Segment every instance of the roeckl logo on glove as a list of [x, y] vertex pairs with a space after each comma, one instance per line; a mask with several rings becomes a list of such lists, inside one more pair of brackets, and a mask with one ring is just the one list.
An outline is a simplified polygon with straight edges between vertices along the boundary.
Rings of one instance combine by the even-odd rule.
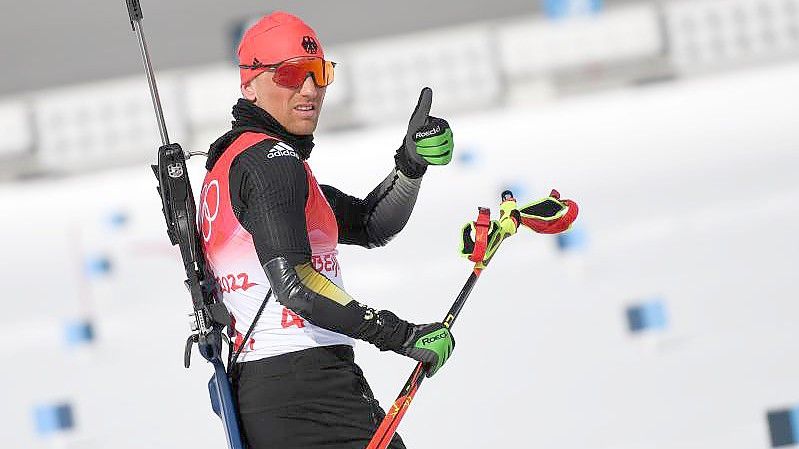
[[442, 338], [445, 338], [447, 334], [446, 329], [439, 334], [432, 337], [428, 337], [422, 338], [422, 344], [426, 345], [434, 342]]
[[436, 126], [436, 127], [430, 130], [424, 131], [419, 131], [414, 135], [414, 139], [419, 139], [427, 137], [438, 134], [442, 131], [440, 126]]

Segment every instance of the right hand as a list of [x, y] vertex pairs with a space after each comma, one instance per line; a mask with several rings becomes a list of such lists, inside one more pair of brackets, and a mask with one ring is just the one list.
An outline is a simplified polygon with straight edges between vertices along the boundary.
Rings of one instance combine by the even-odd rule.
[[432, 377], [444, 364], [450, 356], [455, 347], [455, 341], [450, 331], [441, 323], [433, 323], [422, 325], [410, 325], [410, 334], [398, 352], [426, 364], [426, 373], [427, 377]]

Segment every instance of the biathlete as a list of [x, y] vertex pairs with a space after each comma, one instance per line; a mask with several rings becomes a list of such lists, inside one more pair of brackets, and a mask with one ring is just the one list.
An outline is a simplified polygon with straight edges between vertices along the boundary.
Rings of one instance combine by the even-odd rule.
[[[265, 16], [245, 32], [238, 50], [242, 97], [233, 108], [232, 129], [211, 144], [197, 217], [208, 268], [217, 282], [216, 291], [234, 319], [235, 347], [241, 353], [231, 372], [245, 441], [251, 449], [301, 448], [363, 449], [386, 413], [379, 406], [353, 356], [354, 338], [366, 341], [385, 351], [393, 351], [428, 364], [428, 375], [433, 375], [447, 360], [456, 344], [449, 330], [439, 322], [419, 325], [407, 322], [388, 310], [376, 310], [353, 298], [342, 287], [342, 269], [336, 257], [338, 243], [373, 248], [385, 245], [408, 221], [428, 165], [446, 165], [452, 160], [453, 136], [447, 121], [429, 115], [433, 92], [423, 89], [389, 174], [363, 199], [348, 195], [331, 186], [318, 184], [308, 162], [314, 144], [313, 137], [327, 88], [334, 80], [334, 63], [325, 59], [324, 49], [313, 29], [296, 17], [280, 11]], [[406, 447], [397, 434], [389, 447], [398, 449]], [[256, 316], [270, 288], [273, 293], [257, 320]]]

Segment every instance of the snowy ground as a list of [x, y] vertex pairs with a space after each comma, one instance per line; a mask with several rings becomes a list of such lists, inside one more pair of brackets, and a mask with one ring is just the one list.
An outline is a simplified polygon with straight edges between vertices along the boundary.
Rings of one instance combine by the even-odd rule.
[[[555, 187], [581, 204], [580, 226], [590, 239], [584, 251], [560, 253], [551, 237], [522, 234], [509, 241], [479, 282], [456, 327], [457, 351], [445, 369], [422, 387], [400, 430], [410, 448], [550, 447], [564, 449], [745, 449], [769, 447], [766, 410], [799, 405], [799, 352], [796, 327], [799, 248], [799, 136], [794, 105], [799, 104], [799, 65], [785, 65], [761, 70], [572, 98], [524, 109], [506, 109], [450, 118], [459, 154], [472, 154], [472, 161], [429, 170], [415, 213], [404, 233], [383, 249], [342, 248], [340, 257], [347, 289], [357, 298], [419, 323], [441, 318], [468, 274], [469, 265], [457, 257], [458, 231], [480, 205], [495, 206], [501, 189], [513, 185], [519, 198], [533, 200]], [[58, 443], [74, 448], [223, 448], [221, 427], [210, 409], [204, 384], [211, 373], [196, 353], [192, 370], [181, 367], [189, 300], [182, 287], [176, 249], [168, 247], [150, 168], [144, 166], [70, 179], [0, 185], [4, 312], [0, 321], [2, 345], [0, 443], [9, 448], [43, 448]], [[319, 181], [364, 196], [388, 171], [405, 126], [400, 122], [384, 128], [318, 137], [311, 163]], [[406, 359], [360, 345], [357, 357], [384, 406], [392, 401], [413, 365]], [[60, 442], [39, 439], [34, 432], [33, 406], [61, 400], [74, 404], [77, 431]], [[661, 297], [668, 308], [669, 328], [664, 332], [636, 337], [627, 331], [625, 307], [653, 297]], [[95, 319], [98, 337], [94, 346], [68, 349], [62, 336], [64, 321], [88, 314]], [[84, 282], [79, 264], [83, 255], [110, 254], [114, 269], [109, 277]], [[126, 227], [114, 230], [103, 224], [106, 216], [120, 209], [132, 217]], [[192, 163], [198, 186], [203, 160]]]

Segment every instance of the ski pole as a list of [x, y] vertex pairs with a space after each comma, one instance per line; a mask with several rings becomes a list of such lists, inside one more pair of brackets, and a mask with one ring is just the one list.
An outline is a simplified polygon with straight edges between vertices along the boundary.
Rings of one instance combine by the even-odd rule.
[[[460, 253], [474, 263], [472, 272], [453, 303], [443, 322], [444, 326], [451, 329], [479, 277], [506, 238], [514, 235], [520, 225], [541, 234], [556, 234], [568, 230], [578, 216], [578, 206], [573, 200], [560, 200], [560, 194], [553, 189], [548, 197], [518, 208], [511, 191], [503, 191], [500, 209], [500, 220], [490, 221], [490, 209], [479, 207], [478, 219], [465, 225], [463, 229], [463, 246]], [[401, 420], [425, 377], [425, 365], [419, 361], [369, 443], [366, 449], [384, 449], [388, 447]], [[471, 238], [473, 232], [475, 237]]]
[[[521, 223], [520, 217], [512, 192], [506, 190], [502, 195], [501, 215], [496, 232], [491, 238], [487, 232], [481, 232], [478, 228], [476, 244], [481, 247], [484, 253], [478, 257], [471, 273], [442, 322], [447, 329], [452, 327], [478, 279], [504, 240], [514, 234]], [[391, 441], [401, 420], [408, 409], [417, 391], [425, 378], [425, 363], [419, 362], [414, 369], [366, 448], [367, 449], [386, 449]], [[476, 225], [485, 230], [490, 224], [489, 219], [491, 211], [487, 208], [479, 208], [479, 214]]]
[[158, 181], [158, 190], [167, 226], [167, 233], [172, 244], [179, 246], [187, 278], [185, 282], [192, 298], [193, 310], [192, 332], [187, 341], [183, 365], [189, 368], [191, 349], [196, 342], [200, 353], [214, 367], [214, 373], [209, 381], [208, 386], [213, 410], [223, 421], [228, 449], [244, 449], [232, 390], [221, 355], [222, 349], [222, 327], [230, 325], [230, 317], [223, 304], [216, 301], [210, 293], [212, 284], [206, 277], [205, 263], [197, 232], [196, 217], [196, 207], [189, 180], [185, 160], [193, 155], [202, 153], [185, 153], [177, 143], [170, 143], [155, 79], [141, 23], [143, 17], [139, 0], [126, 0], [131, 26], [137, 36], [162, 143], [158, 153], [158, 164], [151, 166]]

